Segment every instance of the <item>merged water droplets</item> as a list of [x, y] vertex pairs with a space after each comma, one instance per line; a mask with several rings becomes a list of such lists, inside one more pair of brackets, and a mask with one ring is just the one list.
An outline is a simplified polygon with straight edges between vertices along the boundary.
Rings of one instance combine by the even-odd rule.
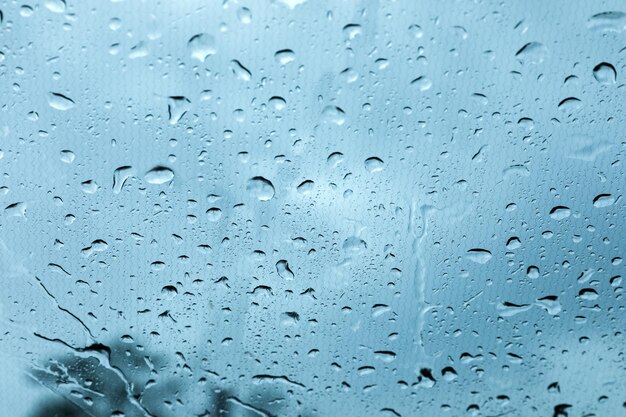
[[134, 169], [130, 166], [123, 166], [115, 169], [113, 176], [113, 184], [112, 189], [115, 194], [120, 193], [126, 182], [134, 173]]
[[187, 98], [183, 96], [170, 96], [168, 99], [168, 113], [169, 121], [171, 125], [177, 124], [190, 109], [191, 107], [191, 101]]
[[276, 264], [276, 270], [280, 277], [286, 280], [292, 280], [294, 279], [294, 275], [289, 266], [288, 262], [285, 260], [279, 260]]

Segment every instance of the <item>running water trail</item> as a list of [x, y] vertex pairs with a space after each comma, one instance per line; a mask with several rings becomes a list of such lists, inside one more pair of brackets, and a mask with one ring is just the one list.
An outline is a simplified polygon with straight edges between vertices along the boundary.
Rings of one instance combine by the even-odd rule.
[[410, 256], [412, 256], [414, 265], [412, 269], [413, 273], [404, 284], [403, 296], [405, 297], [403, 307], [408, 310], [404, 322], [405, 334], [410, 334], [411, 340], [409, 355], [410, 361], [416, 364], [416, 372], [432, 358], [425, 352], [423, 334], [426, 313], [434, 307], [428, 304], [425, 293], [427, 273], [428, 271], [424, 245], [428, 235], [429, 217], [434, 208], [430, 205], [419, 205], [414, 198], [409, 215], [408, 237], [412, 239]]

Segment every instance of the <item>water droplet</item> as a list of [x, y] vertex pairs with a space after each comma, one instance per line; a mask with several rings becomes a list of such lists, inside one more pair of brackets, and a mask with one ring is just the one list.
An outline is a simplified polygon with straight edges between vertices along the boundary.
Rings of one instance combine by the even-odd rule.
[[199, 62], [204, 62], [206, 58], [213, 55], [217, 52], [215, 44], [215, 39], [210, 35], [206, 33], [200, 33], [195, 35], [190, 38], [187, 44], [188, 49], [190, 50], [190, 54], [192, 58], [201, 61]]
[[480, 248], [474, 248], [469, 250], [468, 249], [466, 256], [470, 261], [481, 264], [485, 264], [492, 259], [493, 256], [491, 252], [488, 250]]
[[579, 297], [583, 300], [591, 301], [596, 300], [599, 296], [599, 295], [596, 290], [595, 290], [591, 288], [584, 288], [579, 291]]
[[564, 99], [558, 104], [558, 108], [561, 110], [568, 111], [572, 111], [577, 109], [581, 107], [583, 102], [579, 99], [575, 97], [569, 97]]
[[340, 107], [329, 105], [331, 106], [327, 106], [323, 109], [322, 116], [324, 121], [330, 123], [340, 126], [344, 124], [346, 119], [344, 111]]
[[70, 164], [75, 160], [75, 155], [72, 151], [68, 150], [62, 150], [60, 153], [60, 160], [65, 163]]
[[537, 305], [545, 310], [549, 315], [553, 316], [558, 314], [561, 312], [562, 308], [557, 296], [547, 296], [536, 299], [536, 303]]
[[5, 215], [9, 217], [25, 217], [25, 213], [27, 208], [27, 204], [23, 202], [17, 202], [9, 205], [5, 207]]
[[239, 79], [247, 82], [251, 80], [252, 75], [250, 71], [237, 60], [232, 60], [231, 63], [231, 69], [234, 75]]
[[555, 220], [562, 220], [570, 216], [571, 215], [571, 211], [568, 207], [564, 206], [554, 206], [550, 211], [550, 217]]
[[344, 26], [343, 31], [345, 38], [349, 40], [353, 40], [354, 39], [358, 36], [362, 34], [362, 29], [361, 25], [357, 24], [348, 24]]
[[597, 208], [601, 208], [610, 206], [614, 204], [616, 200], [611, 194], [598, 194], [593, 200], [593, 205]]
[[308, 0], [279, 0], [280, 3], [286, 6], [290, 9], [293, 9], [298, 6], [303, 4]]
[[95, 181], [91, 180], [88, 180], [81, 183], [81, 188], [83, 192], [89, 194], [93, 194], [97, 192], [100, 187], [99, 187]]
[[327, 163], [333, 167], [335, 167], [341, 163], [342, 161], [343, 163], [344, 155], [340, 152], [333, 152], [333, 153], [329, 155], [327, 159]]
[[250, 24], [252, 21], [252, 14], [249, 8], [245, 7], [242, 7], [238, 9], [237, 14], [238, 20], [243, 24]]
[[536, 279], [540, 276], [540, 272], [539, 268], [533, 265], [532, 265], [527, 268], [527, 274], [528, 278], [532, 279]]
[[46, 8], [52, 12], [57, 13], [62, 13], [64, 12], [66, 8], [66, 4], [64, 0], [45, 0], [44, 4]]
[[602, 84], [614, 84], [616, 81], [616, 75], [617, 75], [615, 67], [611, 64], [606, 62], [602, 62], [593, 68], [593, 75], [596, 80], [597, 81]]
[[277, 62], [281, 64], [282, 65], [286, 65], [294, 61], [295, 61], [296, 57], [295, 53], [290, 49], [284, 49], [276, 52], [274, 56]]
[[383, 171], [385, 165], [383, 160], [377, 157], [370, 157], [365, 160], [364, 164], [365, 168], [368, 172], [373, 173]]
[[113, 184], [112, 189], [115, 194], [120, 193], [122, 189], [128, 178], [134, 175], [134, 169], [130, 166], [123, 166], [118, 168], [114, 171], [113, 178]]
[[222, 215], [222, 211], [221, 209], [216, 207], [211, 207], [213, 208], [209, 208], [206, 212], [207, 216], [207, 219], [211, 222], [215, 222], [219, 221]]
[[609, 11], [596, 14], [589, 18], [587, 25], [588, 28], [593, 31], [604, 32], [622, 32], [626, 27], [626, 13], [614, 11]]
[[145, 181], [151, 184], [155, 185], [159, 185], [167, 183], [173, 180], [174, 176], [174, 172], [169, 168], [162, 166], [157, 166], [149, 170], [145, 175]]
[[277, 96], [273, 96], [268, 100], [268, 104], [272, 107], [277, 111], [281, 111], [285, 109], [286, 107], [286, 102], [284, 98]]
[[178, 291], [176, 287], [172, 285], [167, 285], [162, 288], [161, 292], [165, 299], [173, 299], [178, 293]]
[[186, 113], [190, 110], [191, 106], [191, 101], [187, 98], [183, 96], [169, 96], [168, 99], [168, 109], [169, 123], [173, 125], [179, 122]]
[[250, 192], [253, 197], [260, 201], [268, 201], [272, 199], [275, 194], [275, 190], [272, 182], [265, 178], [261, 176], [256, 176], [248, 180], [246, 189]]
[[520, 63], [524, 64], [528, 63], [533, 64], [539, 64], [543, 62], [548, 56], [548, 50], [546, 46], [541, 43], [537, 42], [529, 42], [519, 49], [515, 55], [518, 59]]
[[276, 264], [276, 270], [280, 277], [286, 280], [292, 280], [294, 279], [294, 275], [289, 266], [288, 262], [285, 260], [279, 260]]
[[314, 188], [315, 183], [310, 180], [306, 180], [301, 183], [301, 184], [297, 186], [297, 191], [302, 194], [307, 194], [311, 192]]
[[420, 76], [411, 81], [411, 85], [418, 88], [419, 90], [423, 92], [429, 90], [432, 86], [432, 82], [430, 79], [425, 76]]
[[348, 252], [353, 253], [357, 253], [363, 250], [367, 249], [367, 243], [362, 239], [356, 236], [351, 236], [344, 240], [343, 245], [343, 249]]
[[63, 111], [67, 111], [75, 106], [75, 102], [68, 97], [60, 93], [50, 92], [48, 95], [48, 102], [51, 107], [57, 110]]
[[497, 304], [496, 309], [501, 317], [510, 317], [524, 312], [530, 309], [532, 305], [526, 304], [517, 304], [506, 301]]

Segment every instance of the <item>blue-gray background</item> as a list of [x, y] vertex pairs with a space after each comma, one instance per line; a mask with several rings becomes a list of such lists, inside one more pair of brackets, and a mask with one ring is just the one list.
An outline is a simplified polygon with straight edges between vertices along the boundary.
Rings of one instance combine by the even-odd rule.
[[233, 416], [479, 415], [483, 416], [624, 415], [626, 398], [624, 267], [624, 151], [624, 65], [626, 54], [626, 8], [621, 1], [227, 1], [45, 1], [1, 1], [0, 46], [0, 353], [5, 377], [0, 378], [0, 414], [29, 417], [66, 398], [96, 417], [123, 411], [127, 416], [199, 416], [220, 409]]

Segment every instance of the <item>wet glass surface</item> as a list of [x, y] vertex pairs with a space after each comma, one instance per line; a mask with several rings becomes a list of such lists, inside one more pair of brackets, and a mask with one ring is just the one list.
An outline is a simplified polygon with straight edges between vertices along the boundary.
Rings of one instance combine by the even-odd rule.
[[626, 60], [626, 7], [619, 1], [584, 2], [223, 0], [219, 1], [0, 1], [0, 367], [0, 415], [16, 417], [327, 416], [626, 416], [624, 253], [626, 247], [624, 187], [624, 67]]

